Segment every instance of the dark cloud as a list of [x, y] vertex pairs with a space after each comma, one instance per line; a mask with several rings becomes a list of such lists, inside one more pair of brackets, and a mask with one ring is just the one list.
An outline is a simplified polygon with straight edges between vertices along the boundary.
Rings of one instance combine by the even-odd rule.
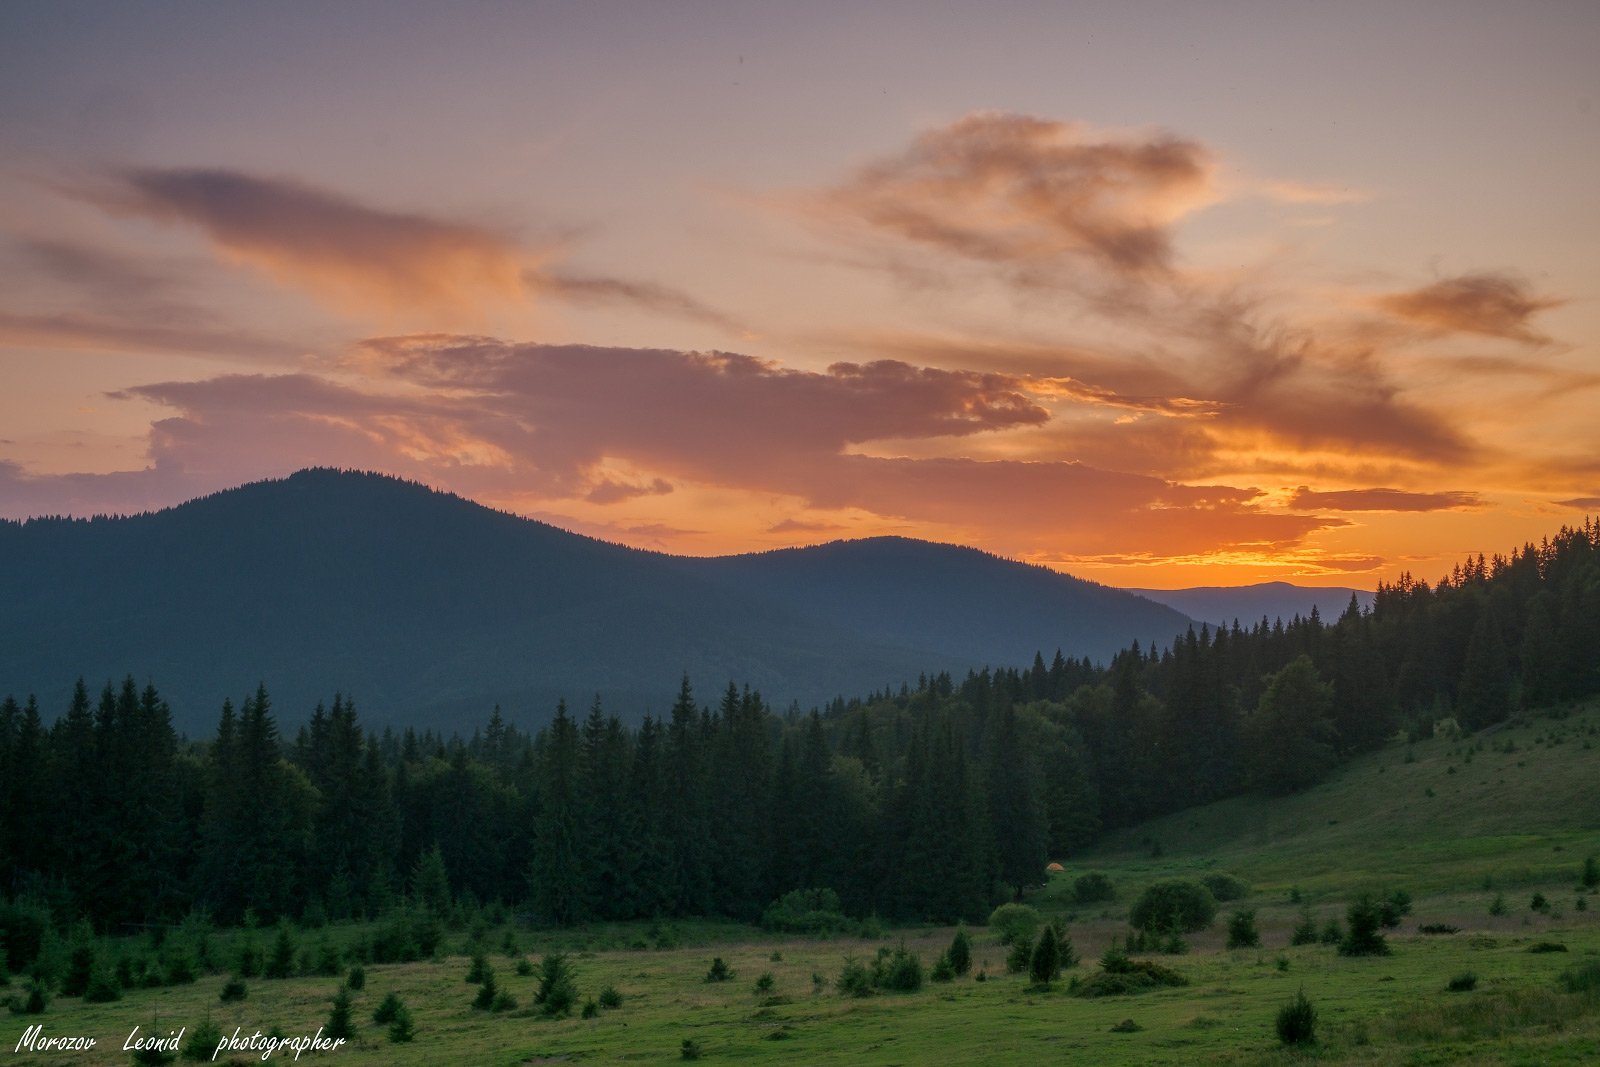
[[1477, 493], [1461, 491], [1417, 492], [1386, 488], [1333, 491], [1315, 491], [1300, 485], [1290, 500], [1290, 507], [1301, 510], [1418, 512], [1480, 508], [1482, 501]]
[[1600, 496], [1583, 496], [1554, 502], [1559, 506], [1567, 507], [1585, 510], [1592, 509], [1600, 509]]
[[608, 479], [599, 480], [585, 495], [585, 499], [592, 503], [609, 504], [642, 497], [667, 494], [673, 492], [673, 486], [664, 479], [656, 478], [644, 484], [637, 484]]
[[1515, 340], [1530, 344], [1542, 344], [1550, 341], [1548, 337], [1532, 328], [1531, 319], [1541, 311], [1559, 306], [1565, 301], [1535, 296], [1523, 280], [1504, 272], [1483, 272], [1447, 278], [1419, 289], [1380, 298], [1377, 305], [1393, 315], [1439, 333], [1469, 333]]

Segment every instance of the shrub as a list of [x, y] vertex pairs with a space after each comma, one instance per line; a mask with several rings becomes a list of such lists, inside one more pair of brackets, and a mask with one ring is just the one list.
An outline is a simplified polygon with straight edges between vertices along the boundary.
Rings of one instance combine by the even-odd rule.
[[1276, 1020], [1276, 1030], [1281, 1043], [1290, 1046], [1311, 1044], [1315, 1042], [1316, 1010], [1306, 997], [1302, 988], [1292, 1001], [1280, 1008]]
[[515, 969], [515, 973], [521, 977], [527, 977], [532, 975], [535, 969], [533, 963], [524, 956], [516, 962]]
[[1056, 927], [1057, 953], [1057, 958], [1060, 969], [1064, 971], [1077, 966], [1079, 959], [1065, 925]]
[[835, 987], [842, 996], [863, 997], [870, 996], [873, 991], [871, 977], [865, 965], [859, 960], [853, 957], [846, 957], [841, 973], [835, 983]]
[[35, 1015], [44, 1013], [48, 1005], [49, 998], [44, 982], [35, 977], [30, 983], [27, 996], [19, 1002], [14, 1001], [12, 1005], [13, 1012], [26, 1015]]
[[1187, 980], [1175, 971], [1151, 961], [1131, 959], [1114, 941], [1101, 958], [1102, 971], [1083, 981], [1074, 983], [1073, 994], [1087, 998], [1138, 993], [1158, 988], [1188, 985]]
[[365, 981], [366, 977], [364, 967], [358, 965], [351, 968], [347, 977], [346, 983], [349, 988], [354, 991], [359, 991], [364, 989]]
[[1541, 892], [1535, 892], [1530, 901], [1530, 910], [1540, 913], [1546, 913], [1549, 909], [1549, 902]]
[[600, 1009], [598, 1004], [595, 1000], [591, 999], [584, 1004], [580, 1014], [582, 1019], [591, 1019], [598, 1016]]
[[1032, 944], [1025, 940], [1018, 940], [1012, 944], [1006, 958], [1006, 967], [1007, 973], [1023, 973], [1029, 969], [1032, 955]]
[[480, 983], [478, 991], [471, 1004], [472, 1008], [479, 1010], [489, 1010], [493, 1007], [498, 990], [497, 983], [491, 970], [485, 973]]
[[754, 990], [757, 994], [766, 994], [771, 992], [775, 984], [775, 978], [771, 972], [763, 972], [758, 978], [755, 983]]
[[1476, 988], [1478, 979], [1475, 973], [1468, 971], [1457, 974], [1447, 982], [1447, 991], [1454, 992], [1460, 992], [1471, 991]]
[[265, 969], [265, 977], [275, 979], [288, 979], [293, 973], [296, 948], [287, 923], [282, 923], [279, 927], [272, 951], [267, 961]]
[[1403, 917], [1412, 911], [1412, 897], [1406, 890], [1397, 890], [1378, 903], [1380, 922], [1384, 928], [1392, 929], [1398, 927]]
[[83, 995], [86, 1002], [93, 1003], [106, 1003], [120, 999], [122, 991], [114, 972], [106, 967], [97, 967], [94, 971]]
[[240, 944], [235, 971], [241, 978], [252, 978], [260, 975], [262, 966], [262, 956], [261, 951], [252, 934], [248, 934]]
[[1454, 934], [1460, 932], [1460, 928], [1449, 924], [1436, 923], [1434, 924], [1424, 924], [1417, 927], [1420, 933], [1428, 935], [1445, 935]]
[[486, 977], [492, 973], [491, 968], [484, 953], [480, 952], [473, 956], [471, 964], [464, 980], [468, 983], [482, 983]]
[[1600, 858], [1593, 853], [1585, 857], [1581, 873], [1581, 882], [1584, 887], [1591, 889], [1600, 887]]
[[711, 983], [730, 981], [735, 976], [721, 957], [714, 957], [706, 975], [704, 981]]
[[1249, 888], [1247, 884], [1235, 876], [1224, 873], [1213, 873], [1204, 877], [1201, 882], [1209, 890], [1216, 901], [1220, 903], [1227, 903], [1242, 899], [1249, 895]]
[[391, 1023], [400, 1011], [405, 1010], [403, 1003], [394, 992], [389, 992], [374, 1013], [374, 1021], [379, 1024]]
[[1564, 991], [1571, 994], [1600, 992], [1600, 960], [1592, 960], [1578, 966], [1564, 970], [1557, 980]]
[[49, 908], [42, 903], [20, 900], [13, 903], [0, 902], [0, 945], [3, 949], [5, 966], [14, 973], [23, 971], [38, 958], [52, 924]]
[[351, 1023], [351, 1000], [349, 990], [341, 985], [333, 1000], [333, 1006], [324, 1033], [330, 1039], [350, 1039], [353, 1035]]
[[1228, 921], [1228, 934], [1227, 947], [1231, 949], [1260, 947], [1260, 937], [1255, 924], [1255, 911], [1251, 909], [1240, 909], [1233, 912]]
[[930, 972], [929, 976], [932, 981], [940, 983], [947, 983], [955, 980], [956, 974], [947, 952], [939, 957]]
[[1030, 978], [1036, 986], [1047, 987], [1060, 976], [1061, 968], [1059, 959], [1057, 935], [1053, 926], [1047, 925], [1041, 933], [1032, 954], [1029, 969]]
[[1130, 912], [1130, 924], [1138, 929], [1156, 933], [1187, 933], [1205, 929], [1213, 922], [1216, 912], [1216, 902], [1209, 889], [1200, 883], [1184, 880], [1169, 880], [1152, 884], [1141, 895]]
[[1290, 944], [1296, 946], [1316, 943], [1318, 939], [1318, 932], [1309, 906], [1303, 906], [1300, 913], [1300, 917], [1291, 934]]
[[404, 1043], [413, 1040], [415, 1032], [413, 1021], [411, 1015], [404, 1005], [400, 1003], [389, 1020], [388, 1038], [391, 1043]]
[[1109, 1030], [1114, 1033], [1130, 1033], [1139, 1032], [1144, 1028], [1139, 1024], [1130, 1018], [1113, 1025]]
[[230, 1003], [242, 1001], [247, 997], [247, 985], [240, 977], [232, 977], [225, 982], [219, 994], [219, 1000], [224, 1003]]
[[1488, 912], [1491, 916], [1504, 916], [1507, 912], [1507, 905], [1503, 893], [1497, 893], [1489, 905]]
[[1337, 947], [1340, 954], [1346, 956], [1378, 956], [1390, 954], [1390, 950], [1380, 930], [1382, 919], [1381, 905], [1369, 894], [1362, 894], [1348, 906], [1346, 915], [1348, 931]]
[[922, 966], [918, 957], [908, 951], [903, 942], [892, 951], [885, 948], [880, 950], [873, 966], [873, 984], [878, 988], [901, 992], [914, 992], [922, 988], [924, 976]]
[[1088, 904], [1115, 900], [1115, 890], [1112, 881], [1102, 872], [1090, 872], [1077, 877], [1073, 884], [1073, 897], [1078, 904]]
[[783, 895], [767, 907], [762, 916], [761, 923], [767, 929], [794, 933], [825, 934], [846, 930], [853, 924], [843, 912], [840, 900], [835, 890], [824, 888], [794, 890]]
[[337, 947], [325, 937], [318, 944], [315, 966], [316, 973], [325, 976], [339, 976], [343, 970], [343, 962]]
[[612, 1009], [620, 1007], [623, 1002], [623, 997], [614, 986], [608, 985], [601, 992], [599, 996], [599, 1003], [603, 1008]]
[[1319, 935], [1319, 940], [1322, 944], [1331, 945], [1338, 945], [1343, 939], [1343, 933], [1341, 925], [1336, 917], [1330, 917]]
[[988, 925], [1002, 945], [1013, 945], [1019, 941], [1030, 944], [1040, 922], [1039, 914], [1031, 906], [1015, 903], [1007, 903], [999, 906], [989, 916]]
[[506, 989], [498, 989], [490, 1006], [491, 1011], [497, 1013], [513, 1010], [518, 1006], [516, 1001]]
[[165, 971], [167, 983], [172, 985], [191, 984], [197, 980], [197, 974], [191, 957], [182, 948], [170, 948], [166, 956]]
[[1568, 947], [1563, 943], [1547, 941], [1541, 941], [1530, 946], [1528, 950], [1531, 953], [1564, 953], [1568, 952]]
[[194, 1061], [211, 1061], [223, 1036], [220, 1028], [207, 1016], [191, 1033], [182, 1050], [183, 1058]]
[[701, 1058], [702, 1050], [698, 1042], [692, 1038], [686, 1038], [682, 1040], [680, 1048], [680, 1057], [685, 1060], [697, 1060]]
[[81, 922], [74, 931], [73, 944], [69, 952], [67, 968], [60, 987], [60, 995], [64, 997], [81, 997], [89, 986], [95, 968], [96, 956], [92, 931], [86, 922]]
[[571, 966], [564, 953], [550, 953], [543, 957], [540, 964], [540, 982], [534, 999], [546, 1016], [558, 1016], [570, 1013], [578, 998], [578, 992]]
[[971, 947], [969, 937], [963, 925], [957, 931], [946, 953], [946, 958], [955, 976], [963, 976], [970, 972], [971, 966]]

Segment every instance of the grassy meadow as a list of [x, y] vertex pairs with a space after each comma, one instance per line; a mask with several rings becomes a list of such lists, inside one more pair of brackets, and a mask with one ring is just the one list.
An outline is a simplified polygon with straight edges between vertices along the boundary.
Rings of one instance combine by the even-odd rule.
[[[429, 962], [366, 966], [365, 988], [352, 993], [356, 1038], [334, 1053], [304, 1053], [299, 1062], [504, 1065], [684, 1062], [687, 1040], [706, 1062], [839, 1064], [1072, 1063], [1588, 1064], [1600, 1060], [1600, 899], [1579, 885], [1584, 857], [1600, 851], [1600, 706], [1526, 718], [1476, 738], [1393, 744], [1296, 797], [1235, 799], [1110, 835], [1089, 855], [1060, 858], [1067, 867], [1028, 898], [1047, 920], [1065, 921], [1082, 962], [1046, 991], [1005, 970], [1006, 951], [985, 928], [973, 928], [973, 973], [949, 983], [926, 982], [919, 991], [847, 998], [834, 985], [847, 956], [869, 960], [881, 945], [905, 944], [929, 968], [955, 932], [948, 928], [907, 928], [872, 938], [794, 939], [731, 924], [686, 922], [663, 927], [604, 926], [552, 932], [500, 927], [482, 937], [497, 982], [519, 1005], [499, 1013], [473, 1009], [465, 931], [451, 930], [442, 954]], [[22, 1064], [127, 1063], [121, 1042], [135, 1025], [158, 1036], [208, 1020], [224, 1032], [310, 1034], [326, 1021], [340, 978], [249, 979], [246, 999], [223, 1004], [220, 973], [183, 986], [133, 990], [111, 1004], [55, 997], [42, 1015], [0, 1014], [0, 1062]], [[1152, 880], [1222, 873], [1244, 880], [1250, 894], [1220, 907], [1216, 924], [1190, 937], [1188, 954], [1152, 957], [1188, 979], [1182, 988], [1090, 999], [1073, 995], [1071, 981], [1096, 972], [1100, 954], [1126, 933], [1128, 907]], [[1388, 935], [1392, 956], [1347, 959], [1325, 943], [1289, 947], [1290, 931], [1307, 907], [1320, 927], [1364, 890], [1411, 892], [1414, 910]], [[570, 953], [581, 1005], [611, 985], [623, 1001], [590, 1017], [546, 1018], [533, 1003], [538, 976], [516, 974], [516, 961], [558, 950]], [[1284, 1049], [1273, 1028], [1277, 1011], [1302, 989], [1317, 1010], [1316, 1045]], [[37, 1022], [48, 1036], [95, 1036], [94, 1053], [13, 1051], [25, 1028]], [[415, 1023], [414, 1040], [395, 1044], [371, 1015], [389, 992], [400, 996]], [[1238, 907], [1255, 908], [1262, 948], [1226, 949], [1226, 917]], [[1074, 900], [1073, 878], [1089, 870], [1105, 871], [1117, 888], [1115, 901], [1081, 905]], [[300, 946], [355, 941], [359, 926], [300, 932]], [[1587, 991], [1563, 992], [1560, 977], [1586, 968], [1598, 973]], [[734, 971], [729, 982], [705, 981], [714, 956]], [[256, 1063], [260, 1053], [234, 1053], [215, 1062]], [[0, 996], [19, 997], [24, 983], [15, 976]]]

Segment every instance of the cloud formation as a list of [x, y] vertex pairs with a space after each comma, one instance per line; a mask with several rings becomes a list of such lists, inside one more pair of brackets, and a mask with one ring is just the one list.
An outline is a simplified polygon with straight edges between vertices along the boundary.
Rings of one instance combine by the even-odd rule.
[[1085, 260], [1119, 275], [1140, 276], [1167, 271], [1173, 258], [1169, 225], [1213, 198], [1214, 161], [1200, 144], [1168, 135], [1116, 136], [1095, 133], [1084, 126], [1011, 113], [978, 113], [920, 135], [903, 153], [874, 162], [812, 200], [811, 208], [820, 215], [972, 260], [1015, 265]]
[[1468, 333], [1519, 341], [1528, 344], [1546, 344], [1550, 338], [1531, 327], [1531, 319], [1541, 311], [1560, 306], [1565, 301], [1534, 295], [1524, 281], [1508, 273], [1484, 272], [1447, 278], [1421, 288], [1380, 298], [1377, 305], [1395, 316], [1438, 333]]
[[1419, 512], [1470, 509], [1482, 506], [1482, 501], [1477, 493], [1462, 491], [1414, 492], [1391, 488], [1379, 488], [1333, 491], [1315, 491], [1301, 485], [1290, 498], [1289, 506], [1298, 510], [1328, 510], [1348, 512]]

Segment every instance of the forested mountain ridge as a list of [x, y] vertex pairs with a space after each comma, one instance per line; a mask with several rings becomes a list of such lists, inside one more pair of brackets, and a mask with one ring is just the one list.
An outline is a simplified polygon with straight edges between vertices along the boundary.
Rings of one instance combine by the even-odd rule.
[[1314, 609], [1323, 617], [1336, 618], [1345, 610], [1353, 595], [1363, 610], [1371, 609], [1375, 599], [1374, 592], [1344, 587], [1307, 587], [1279, 581], [1242, 586], [1208, 586], [1166, 590], [1160, 589], [1128, 588], [1124, 590], [1168, 606], [1198, 621], [1210, 624], [1253, 623], [1261, 620], [1290, 622], [1295, 616], [1309, 617]]
[[63, 922], [86, 916], [97, 928], [175, 918], [198, 906], [229, 922], [258, 917], [383, 914], [407, 888], [415, 900], [523, 902], [539, 923], [712, 913], [752, 919], [783, 893], [827, 889], [848, 913], [915, 921], [979, 919], [999, 896], [1037, 879], [1049, 856], [1073, 853], [1109, 829], [1255, 790], [1278, 795], [1312, 786], [1344, 762], [1406, 735], [1458, 736], [1498, 725], [1522, 708], [1556, 707], [1600, 692], [1600, 527], [1591, 523], [1503, 558], [1468, 560], [1434, 586], [1405, 577], [1380, 587], [1372, 611], [1186, 634], [1166, 649], [1127, 648], [1108, 668], [1064, 657], [954, 678], [942, 673], [805, 714], [774, 712], [756, 692], [729, 684], [718, 701], [703, 701], [683, 677], [669, 712], [631, 729], [597, 702], [581, 719], [561, 708], [545, 730], [520, 732], [495, 713], [470, 737], [364, 729], [353, 706], [337, 698], [285, 743], [265, 688], [219, 711], [209, 740], [181, 742], [159, 691], [129, 679], [94, 696], [80, 683], [63, 718], [47, 727], [33, 699], [0, 701], [0, 867], [0, 894], [32, 900]]
[[[786, 555], [690, 561], [598, 541], [390, 477], [309, 469], [140, 516], [0, 524], [0, 693], [37, 693], [48, 720], [65, 710], [75, 677], [98, 683], [130, 673], [159, 682], [183, 732], [207, 730], [223, 697], [239, 698], [267, 679], [284, 722], [302, 722], [316, 702], [338, 691], [357, 696], [369, 721], [436, 725], [478, 721], [497, 703], [516, 721], [546, 721], [559, 697], [586, 701], [596, 693], [629, 719], [670, 706], [680, 675], [747, 682], [775, 703], [807, 706], [943, 670], [959, 673], [984, 662], [1025, 663], [1039, 648], [1104, 659], [1134, 639], [1168, 641], [1189, 619], [1148, 601], [970, 550], [899, 540], [865, 546], [878, 578], [865, 583], [851, 566], [858, 550], [833, 545]], [[795, 558], [805, 563], [806, 580], [798, 585], [781, 572]], [[916, 604], [916, 618], [896, 626], [906, 604]], [[1072, 620], [1093, 618], [1092, 635]]]

